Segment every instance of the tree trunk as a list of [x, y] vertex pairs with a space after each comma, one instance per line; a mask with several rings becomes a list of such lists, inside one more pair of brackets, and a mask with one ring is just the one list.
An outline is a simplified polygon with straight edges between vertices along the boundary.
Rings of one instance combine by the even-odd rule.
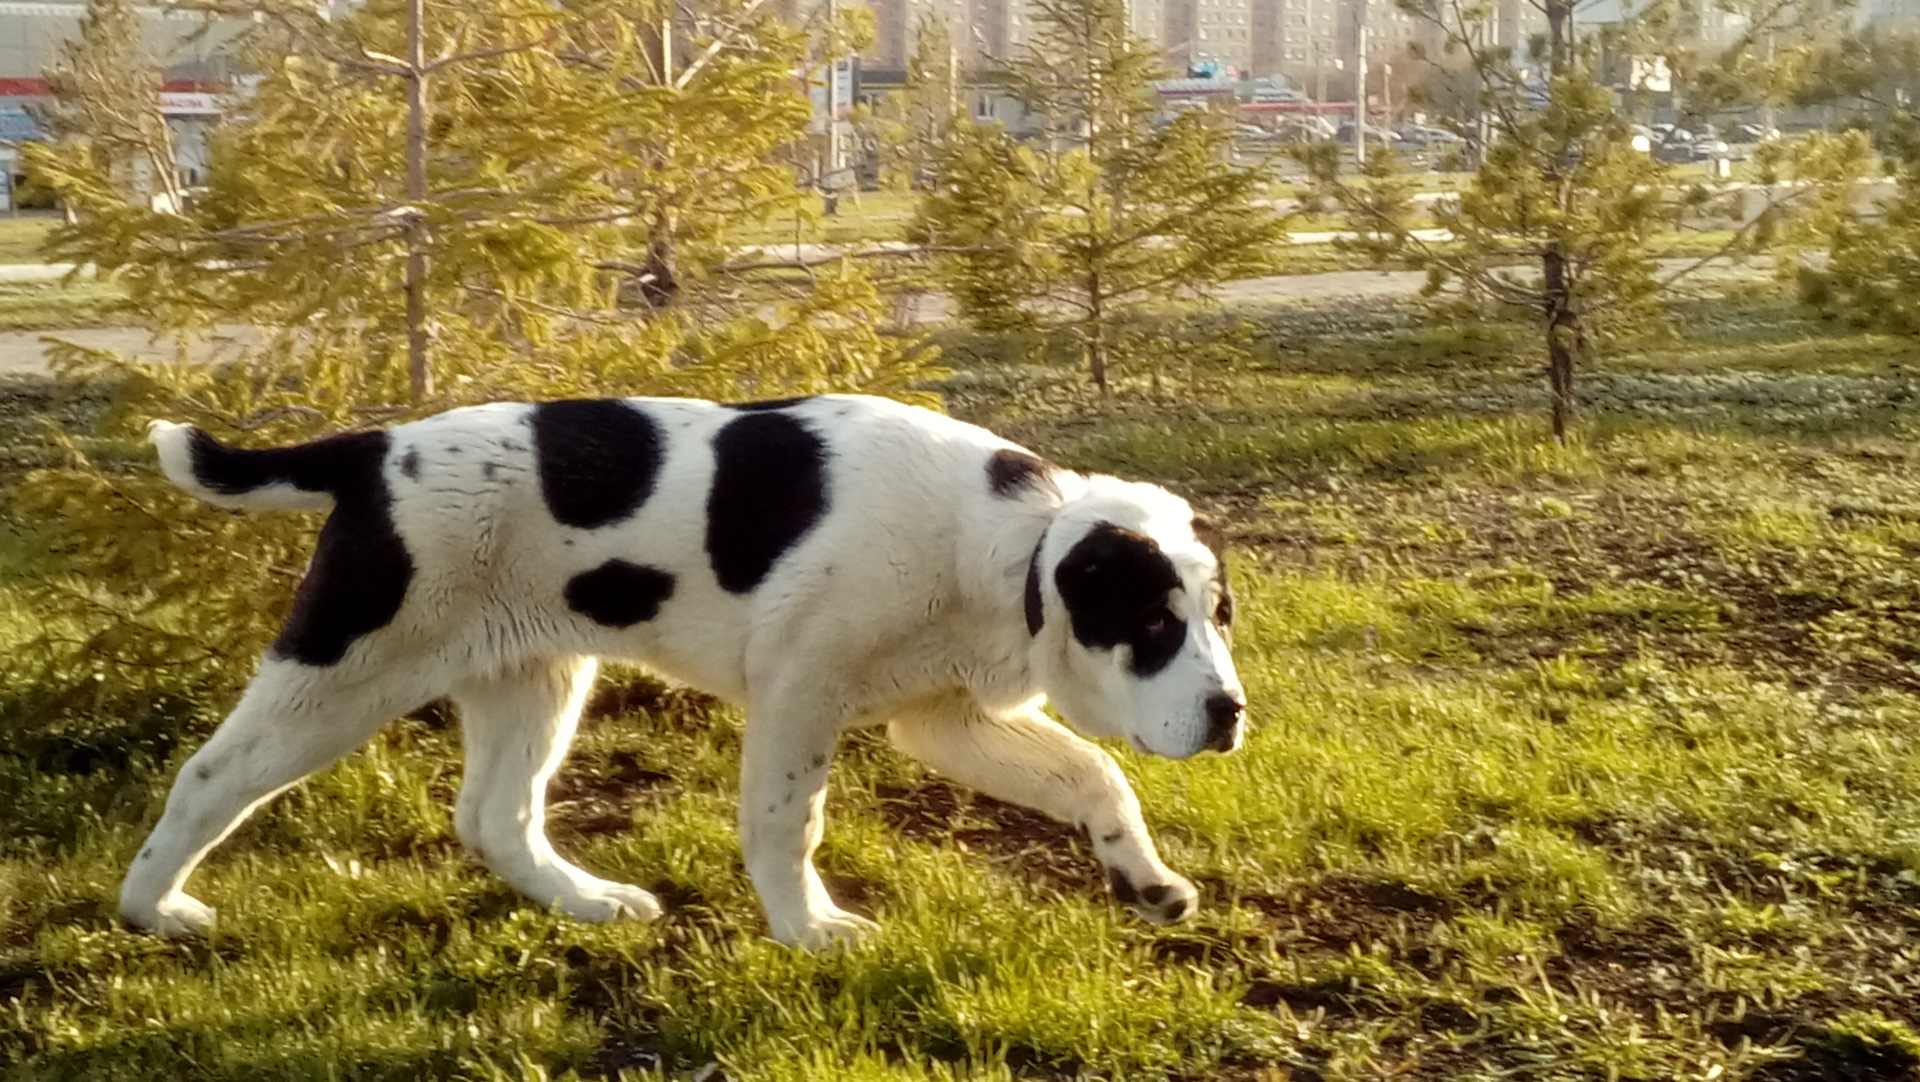
[[1568, 441], [1574, 420], [1575, 402], [1573, 387], [1574, 362], [1578, 343], [1581, 339], [1578, 314], [1573, 308], [1565, 257], [1558, 243], [1549, 245], [1543, 257], [1544, 288], [1549, 381], [1551, 394], [1553, 431], [1556, 442], [1563, 445]]
[[426, 120], [423, 0], [409, 0], [407, 192], [413, 211], [406, 228], [407, 258], [405, 280], [410, 402], [417, 406], [434, 393], [429, 357], [429, 333], [426, 303], [425, 201], [427, 196], [426, 161]]
[[1097, 389], [1104, 395], [1108, 390], [1107, 371], [1107, 352], [1104, 331], [1105, 314], [1099, 273], [1097, 269], [1090, 272], [1088, 293], [1089, 303], [1086, 341], [1090, 374]]
[[[1543, 254], [1543, 295], [1546, 326], [1554, 439], [1562, 446], [1568, 441], [1574, 421], [1573, 374], [1577, 345], [1581, 340], [1578, 314], [1573, 307], [1572, 284], [1568, 272], [1563, 225], [1555, 227], [1555, 238], [1547, 244]], [[1572, 62], [1571, 26], [1574, 0], [1546, 0], [1544, 11], [1548, 24], [1548, 50], [1551, 75], [1556, 78], [1566, 73]], [[1570, 187], [1562, 182], [1572, 164], [1565, 146], [1557, 148], [1549, 161], [1546, 180], [1559, 192], [1562, 212], [1572, 209], [1564, 204], [1574, 197]]]

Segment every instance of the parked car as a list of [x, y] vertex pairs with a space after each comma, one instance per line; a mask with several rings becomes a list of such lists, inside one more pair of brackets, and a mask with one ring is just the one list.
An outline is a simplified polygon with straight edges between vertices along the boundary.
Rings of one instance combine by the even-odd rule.
[[[1401, 142], [1399, 136], [1391, 130], [1369, 124], [1364, 131], [1369, 143], [1387, 145]], [[1344, 143], [1352, 143], [1354, 135], [1354, 125], [1350, 122], [1339, 126], [1334, 137], [1338, 141]]]
[[1659, 145], [1653, 151], [1655, 159], [1668, 162], [1685, 163], [1707, 161], [1718, 158], [1730, 158], [1732, 154], [1729, 144], [1722, 140], [1706, 137], [1684, 142], [1673, 140]]
[[1261, 104], [1278, 103], [1294, 103], [1306, 101], [1305, 95], [1290, 87], [1259, 87], [1254, 90], [1250, 101]]
[[1465, 139], [1456, 133], [1447, 129], [1430, 125], [1412, 124], [1405, 124], [1395, 130], [1395, 136], [1411, 149], [1448, 149], [1464, 145]]
[[1291, 117], [1277, 123], [1269, 138], [1275, 141], [1299, 144], [1316, 143], [1331, 139], [1337, 130], [1334, 124], [1322, 117]]

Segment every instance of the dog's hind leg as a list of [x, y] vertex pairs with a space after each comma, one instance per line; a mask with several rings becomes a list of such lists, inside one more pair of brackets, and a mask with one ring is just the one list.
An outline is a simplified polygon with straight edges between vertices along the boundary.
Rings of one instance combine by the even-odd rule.
[[249, 685], [237, 706], [203, 747], [185, 763], [169, 794], [164, 812], [123, 880], [119, 905], [120, 914], [132, 924], [165, 935], [185, 935], [210, 929], [215, 912], [181, 889], [199, 862], [255, 809], [276, 794], [355, 749], [393, 717], [419, 704], [376, 680], [342, 681], [333, 671], [270, 658]]
[[456, 808], [455, 826], [460, 837], [482, 862], [521, 892], [578, 919], [599, 922], [625, 916], [649, 921], [662, 912], [655, 896], [635, 886], [599, 879], [565, 860], [553, 849], [544, 829], [546, 785], [563, 760], [597, 668], [592, 659], [564, 658], [533, 661], [488, 677], [469, 680], [454, 688], [466, 747], [466, 771]]
[[1138, 799], [1112, 756], [1035, 710], [1006, 716], [990, 716], [969, 697], [955, 694], [912, 716], [890, 722], [889, 736], [902, 749], [936, 771], [998, 799], [1033, 808], [1086, 830], [1117, 898], [1154, 923], [1174, 923], [1193, 913], [1198, 893], [1188, 880], [1170, 870], [1161, 860], [1143, 820]]

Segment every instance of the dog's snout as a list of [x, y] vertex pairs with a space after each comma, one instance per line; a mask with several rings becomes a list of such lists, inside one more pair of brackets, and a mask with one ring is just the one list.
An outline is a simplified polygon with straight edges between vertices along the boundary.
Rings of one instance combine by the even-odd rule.
[[1205, 745], [1207, 749], [1224, 752], [1232, 750], [1238, 743], [1240, 723], [1244, 709], [1244, 703], [1236, 697], [1225, 693], [1216, 693], [1207, 699], [1205, 705], [1207, 717], [1207, 739]]

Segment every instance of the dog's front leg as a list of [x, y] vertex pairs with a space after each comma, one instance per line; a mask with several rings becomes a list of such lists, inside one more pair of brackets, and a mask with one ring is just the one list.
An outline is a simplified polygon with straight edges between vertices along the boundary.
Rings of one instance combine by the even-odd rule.
[[830, 761], [837, 738], [838, 719], [805, 710], [750, 708], [743, 741], [739, 826], [746, 867], [761, 900], [773, 937], [781, 942], [815, 949], [852, 938], [875, 927], [872, 922], [840, 909], [830, 897], [811, 860], [824, 831], [824, 805]]
[[1162, 862], [1142, 817], [1139, 801], [1113, 757], [1037, 711], [998, 716], [987, 714], [971, 697], [956, 695], [888, 725], [891, 737], [901, 749], [935, 770], [993, 797], [1032, 808], [1085, 829], [1117, 898], [1154, 924], [1175, 923], [1193, 914], [1197, 904], [1197, 888]]

